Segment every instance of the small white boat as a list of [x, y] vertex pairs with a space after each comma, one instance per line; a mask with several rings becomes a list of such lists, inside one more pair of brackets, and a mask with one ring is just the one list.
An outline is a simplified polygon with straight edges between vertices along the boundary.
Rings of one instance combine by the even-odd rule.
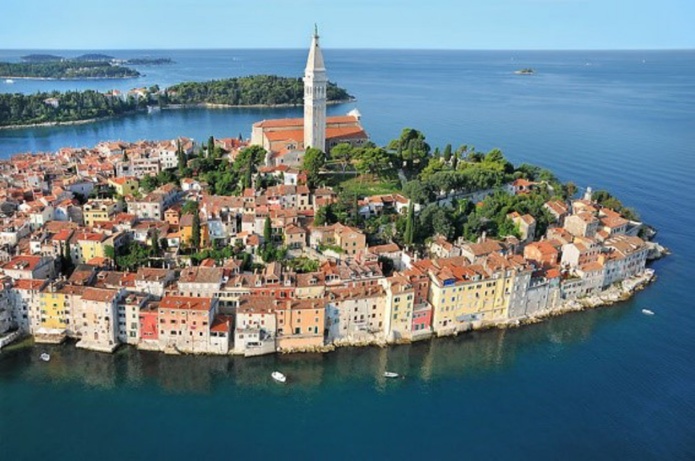
[[7, 79], [6, 78], [5, 83], [9, 84], [13, 84], [14, 82], [15, 81], [11, 79]]
[[46, 362], [50, 361], [50, 355], [47, 353], [45, 352], [41, 354], [40, 357], [41, 360]]
[[394, 372], [386, 371], [384, 373], [384, 377], [387, 378], [398, 378], [399, 376], [399, 374]]
[[271, 373], [271, 377], [278, 382], [283, 383], [287, 382], [286, 381], [286, 376], [280, 372], [279, 371], [275, 371]]
[[654, 312], [648, 309], [642, 309], [642, 311], [641, 312], [646, 315], [654, 315]]

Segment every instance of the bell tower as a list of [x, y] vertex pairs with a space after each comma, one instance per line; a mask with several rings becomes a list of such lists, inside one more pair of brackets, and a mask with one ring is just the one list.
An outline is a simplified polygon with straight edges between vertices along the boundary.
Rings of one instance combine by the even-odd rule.
[[326, 144], [325, 136], [326, 130], [326, 96], [327, 82], [326, 71], [322, 54], [319, 44], [319, 38], [317, 26], [314, 32], [303, 79], [304, 83], [304, 148], [315, 147], [325, 152]]

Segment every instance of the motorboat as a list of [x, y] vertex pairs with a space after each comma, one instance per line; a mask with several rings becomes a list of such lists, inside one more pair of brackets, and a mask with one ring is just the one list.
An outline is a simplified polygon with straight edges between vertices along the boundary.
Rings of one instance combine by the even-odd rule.
[[46, 362], [50, 361], [50, 355], [47, 353], [45, 352], [41, 354], [40, 357], [41, 360]]
[[284, 374], [278, 371], [275, 371], [271, 373], [271, 377], [276, 381], [281, 383], [285, 383], [287, 378], [286, 377]]
[[654, 312], [648, 309], [642, 309], [642, 311], [641, 312], [646, 315], [654, 315]]
[[384, 373], [384, 377], [387, 378], [392, 378], [390, 379], [398, 378], [399, 376], [399, 374], [394, 372], [386, 371]]
[[13, 84], [14, 82], [15, 81], [11, 79], [7, 79], [6, 78], [5, 83], [9, 84]]

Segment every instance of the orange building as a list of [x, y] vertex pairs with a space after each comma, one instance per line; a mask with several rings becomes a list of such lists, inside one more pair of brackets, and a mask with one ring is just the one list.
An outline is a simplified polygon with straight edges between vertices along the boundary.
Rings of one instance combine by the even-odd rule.
[[324, 299], [307, 299], [305, 300], [298, 300], [276, 301], [277, 337], [277, 346], [279, 350], [304, 349], [323, 346], [324, 342], [325, 314]]

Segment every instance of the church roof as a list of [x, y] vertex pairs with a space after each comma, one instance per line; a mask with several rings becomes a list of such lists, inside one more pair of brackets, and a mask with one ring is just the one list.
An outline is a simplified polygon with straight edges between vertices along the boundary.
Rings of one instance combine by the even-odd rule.
[[[275, 119], [259, 121], [254, 124], [255, 127], [266, 128], [281, 128], [304, 127], [304, 118], [287, 118], [285, 119]], [[352, 115], [347, 115], [343, 116], [333, 116], [325, 118], [327, 126], [334, 124], [353, 124], [358, 123], [358, 119]]]

